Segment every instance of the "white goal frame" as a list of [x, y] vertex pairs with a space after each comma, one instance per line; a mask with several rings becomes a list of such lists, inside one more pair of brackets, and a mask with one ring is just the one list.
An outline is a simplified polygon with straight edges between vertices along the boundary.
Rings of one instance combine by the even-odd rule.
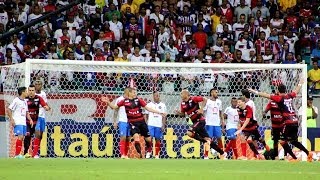
[[[91, 61], [67, 60], [56, 60], [34, 59], [26, 59], [25, 66], [25, 87], [30, 85], [32, 66], [35, 64], [40, 64], [47, 65], [45, 64], [58, 65], [56, 66], [59, 70], [59, 67], [66, 67], [70, 65], [98, 66], [123, 67], [151, 68], [155, 68], [159, 67], [164, 68], [206, 68], [221, 69], [225, 68], [237, 70], [238, 69], [247, 70], [276, 69], [300, 69], [305, 81], [305, 85], [302, 86], [302, 90], [301, 92], [302, 96], [301, 101], [302, 99], [302, 112], [306, 112], [307, 108], [307, 65], [305, 64], [249, 64], [236, 64], [226, 63], [222, 64], [200, 63], [167, 63], [145, 62], [141, 63], [123, 62], [98, 61], [93, 62]], [[306, 113], [302, 113], [301, 130], [302, 144], [307, 148], [307, 117]], [[307, 156], [303, 153], [303, 160], [306, 160]], [[64, 71], [73, 71], [70, 69], [64, 69]]]

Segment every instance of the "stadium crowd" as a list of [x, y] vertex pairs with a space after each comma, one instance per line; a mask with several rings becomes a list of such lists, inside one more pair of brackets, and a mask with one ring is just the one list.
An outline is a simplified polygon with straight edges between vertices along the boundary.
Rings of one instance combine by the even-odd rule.
[[[309, 80], [310, 92], [320, 93], [320, 41], [320, 31], [319, 2], [315, 0], [211, 0], [204, 1], [200, 0], [112, 0], [86, 0], [85, 2], [35, 25], [28, 29], [5, 39], [1, 39], [0, 50], [0, 64], [7, 65], [24, 62], [26, 58], [50, 59], [135, 62], [175, 62], [198, 63], [279, 63], [286, 64], [307, 63], [309, 67]], [[71, 0], [0, 0], [0, 34], [10, 31], [40, 17], [49, 12], [54, 11], [68, 4]], [[68, 74], [51, 75], [48, 80], [49, 84], [59, 84], [64, 89], [78, 86], [75, 79], [83, 79], [78, 73]], [[109, 88], [118, 85], [116, 78], [97, 74], [96, 79], [102, 83], [107, 83]], [[93, 85], [92, 77], [85, 82], [79, 82]], [[193, 77], [181, 77], [190, 81]], [[62, 82], [67, 82], [64, 88]]]

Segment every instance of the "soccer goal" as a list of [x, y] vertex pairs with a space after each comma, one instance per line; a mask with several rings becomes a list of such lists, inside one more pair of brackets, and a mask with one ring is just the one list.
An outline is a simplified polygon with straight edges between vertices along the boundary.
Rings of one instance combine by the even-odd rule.
[[[167, 125], [163, 136], [160, 154], [160, 158], [203, 158], [203, 147], [199, 142], [191, 140], [185, 134], [190, 125], [185, 119], [175, 115], [175, 110], [180, 108], [180, 91], [187, 88], [192, 95], [209, 96], [210, 88], [217, 87], [219, 94], [219, 98], [222, 102], [222, 111], [229, 106], [231, 98], [241, 96], [241, 89], [252, 88], [271, 93], [275, 91], [280, 83], [286, 84], [288, 90], [292, 90], [298, 83], [300, 77], [304, 77], [307, 82], [307, 66], [299, 64], [295, 65], [275, 64], [241, 64], [175, 63], [159, 63], [101, 62], [85, 61], [28, 59], [25, 63], [2, 67], [1, 71], [5, 101], [8, 103], [17, 95], [16, 90], [18, 86], [27, 86], [40, 79], [43, 83], [43, 89], [47, 94], [49, 104], [53, 109], [53, 114], [46, 113], [47, 130], [41, 143], [40, 155], [46, 157], [119, 157], [119, 131], [113, 127], [114, 112], [101, 101], [101, 96], [109, 96], [112, 100], [123, 94], [124, 87], [131, 86], [137, 87], [138, 96], [148, 101], [152, 101], [152, 91], [159, 91], [161, 100], [167, 106]], [[256, 107], [256, 113], [260, 134], [265, 138], [267, 143], [271, 141], [270, 121], [269, 117], [263, 118], [262, 113], [269, 100], [251, 95]], [[306, 112], [307, 92], [306, 84], [294, 102], [296, 111], [302, 107], [302, 112]], [[302, 113], [299, 135], [301, 141], [306, 147], [307, 141], [306, 113]], [[14, 147], [12, 128], [8, 126], [8, 156], [12, 156]], [[137, 156], [134, 148], [130, 145], [129, 157]], [[248, 152], [247, 156], [252, 156], [252, 152]], [[223, 142], [228, 141], [224, 137]], [[262, 145], [259, 150], [263, 151]]]

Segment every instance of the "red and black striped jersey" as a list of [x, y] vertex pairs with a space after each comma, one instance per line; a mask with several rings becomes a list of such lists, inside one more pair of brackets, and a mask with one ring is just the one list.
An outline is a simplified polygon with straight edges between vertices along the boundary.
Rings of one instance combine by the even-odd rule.
[[[30, 116], [33, 121], [37, 121], [38, 119], [39, 112], [40, 106], [41, 105], [42, 107], [47, 106], [46, 102], [41, 97], [37, 95], [36, 94], [33, 98], [29, 97], [26, 98], [28, 106], [28, 111]], [[27, 123], [30, 123], [28, 119], [27, 118]]]
[[142, 107], [144, 107], [148, 104], [145, 101], [140, 98], [129, 99], [127, 98], [120, 101], [117, 104], [118, 107], [124, 106], [125, 108], [126, 113], [128, 120], [129, 123], [134, 122], [136, 122], [145, 121], [142, 110]]
[[291, 92], [283, 95], [271, 95], [270, 99], [276, 102], [282, 114], [283, 120], [285, 124], [296, 124], [298, 123], [298, 119], [296, 115], [295, 110], [293, 106], [293, 99], [296, 97], [296, 93], [295, 92]]
[[267, 105], [265, 109], [265, 113], [266, 112], [270, 111], [271, 116], [272, 128], [279, 128], [283, 127], [284, 124], [282, 114], [280, 109], [279, 108], [277, 103], [271, 100]]
[[202, 114], [198, 114], [197, 111], [198, 110], [200, 109], [199, 103], [203, 101], [204, 100], [203, 97], [199, 96], [195, 96], [191, 97], [186, 101], [181, 102], [181, 108], [180, 106], [181, 112], [181, 113], [185, 113], [189, 116], [193, 123], [194, 122], [201, 120], [205, 120], [204, 116]]
[[253, 115], [253, 111], [251, 107], [247, 105], [246, 106], [244, 109], [238, 108], [239, 121], [241, 125], [242, 126], [245, 122], [248, 117], [250, 120], [246, 127], [242, 130], [246, 131], [250, 131], [256, 129], [258, 126], [258, 124], [256, 120], [254, 120]]

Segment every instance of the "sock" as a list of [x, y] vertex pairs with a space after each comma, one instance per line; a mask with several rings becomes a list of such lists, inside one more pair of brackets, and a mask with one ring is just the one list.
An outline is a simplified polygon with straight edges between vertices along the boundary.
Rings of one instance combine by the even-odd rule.
[[207, 141], [198, 134], [196, 133], [194, 133], [193, 138], [201, 142], [206, 143]]
[[308, 155], [309, 155], [309, 152], [300, 142], [296, 141], [292, 141], [291, 144], [303, 151]]
[[25, 136], [24, 141], [24, 155], [28, 153], [30, 145], [31, 140], [31, 136]]
[[16, 148], [15, 155], [15, 156], [19, 155], [21, 153], [22, 145], [22, 140], [18, 139], [16, 141], [16, 145], [15, 150]]
[[247, 155], [247, 143], [246, 142], [242, 142], [241, 144], [242, 156], [246, 157]]
[[33, 144], [33, 152], [32, 157], [37, 156], [35, 155], [39, 155], [38, 154], [40, 143], [40, 139], [39, 138], [35, 138]]
[[259, 142], [262, 143], [265, 148], [267, 146], [265, 140], [263, 140]]
[[232, 148], [234, 156], [236, 157], [234, 158], [238, 158], [238, 154], [237, 149], [236, 139], [234, 139], [230, 141], [231, 143]]
[[222, 139], [218, 139], [217, 142], [218, 140], [218, 147], [221, 149], [223, 149], [223, 146]]
[[249, 144], [248, 142], [250, 149], [255, 153], [253, 154], [258, 155], [259, 154], [255, 146], [251, 141]]
[[141, 146], [139, 141], [135, 141], [134, 144], [135, 148], [137, 152], [137, 153], [141, 155]]
[[228, 152], [231, 150], [232, 144], [232, 140], [230, 140], [226, 146], [225, 150], [223, 151]]
[[126, 140], [125, 142], [126, 142], [125, 146], [125, 150], [124, 155], [127, 156], [128, 156], [128, 152], [130, 148], [130, 141]]
[[217, 146], [214, 142], [213, 140], [210, 145], [211, 146], [209, 147], [214, 149], [222, 155], [223, 153], [224, 155], [224, 151]]
[[274, 141], [273, 147], [274, 151], [274, 156], [277, 157], [278, 155], [278, 141]]
[[120, 140], [120, 154], [121, 156], [125, 156], [126, 142], [126, 140]]
[[159, 156], [160, 151], [161, 147], [161, 142], [160, 141], [156, 141], [155, 146], [155, 155]]
[[146, 140], [146, 151], [148, 152], [152, 152], [152, 146], [153, 148], [152, 140], [151, 142], [147, 142]]
[[282, 146], [285, 152], [285, 153], [289, 153], [292, 157], [293, 159], [297, 159], [297, 157], [295, 155], [287, 142], [283, 142], [285, 143], [281, 143]]

